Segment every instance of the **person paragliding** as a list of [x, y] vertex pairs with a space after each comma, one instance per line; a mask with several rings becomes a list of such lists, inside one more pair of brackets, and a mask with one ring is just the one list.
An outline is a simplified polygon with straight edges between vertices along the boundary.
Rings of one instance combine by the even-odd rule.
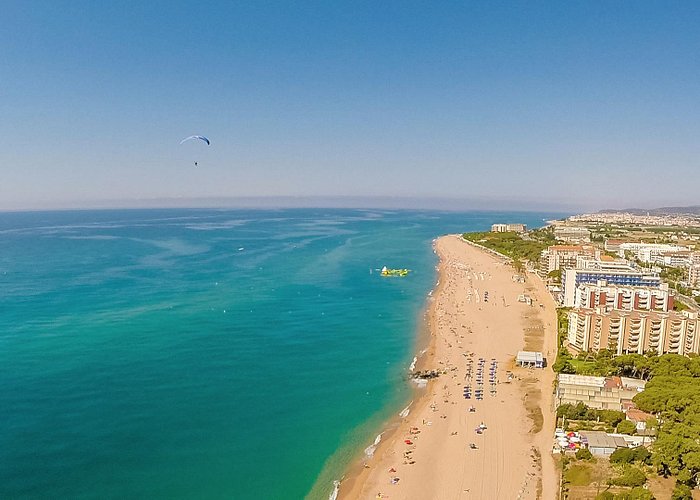
[[[209, 146], [211, 143], [209, 139], [207, 137], [199, 135], [192, 135], [181, 140], [179, 144], [182, 144], [190, 140], [200, 140], [204, 142]], [[194, 161], [194, 166], [198, 168], [198, 161]]]

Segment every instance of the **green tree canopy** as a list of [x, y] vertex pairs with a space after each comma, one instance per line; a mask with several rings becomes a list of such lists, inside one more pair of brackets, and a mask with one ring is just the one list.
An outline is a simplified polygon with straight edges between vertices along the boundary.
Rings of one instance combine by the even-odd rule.
[[636, 425], [632, 422], [628, 420], [622, 420], [617, 426], [617, 432], [623, 434], [632, 434], [636, 433]]

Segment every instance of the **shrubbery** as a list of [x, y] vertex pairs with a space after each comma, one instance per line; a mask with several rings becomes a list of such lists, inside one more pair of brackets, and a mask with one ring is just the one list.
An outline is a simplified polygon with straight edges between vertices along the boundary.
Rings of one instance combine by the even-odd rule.
[[653, 500], [655, 498], [651, 492], [641, 487], [636, 487], [629, 491], [615, 494], [609, 491], [603, 492], [596, 496], [596, 500]]
[[614, 451], [610, 456], [610, 462], [613, 463], [623, 464], [640, 463], [648, 463], [652, 454], [644, 447], [640, 446], [635, 448], [621, 448]]
[[617, 432], [623, 434], [632, 434], [636, 433], [636, 425], [632, 422], [628, 420], [621, 420], [617, 426]]
[[692, 491], [690, 487], [684, 484], [677, 483], [673, 491], [672, 495], [671, 500], [692, 500]]
[[633, 487], [642, 486], [646, 481], [646, 476], [643, 471], [635, 467], [626, 467], [624, 470], [622, 475], [618, 477], [611, 480], [611, 484], [618, 486], [622, 486]]
[[580, 402], [575, 405], [569, 404], [562, 404], [557, 409], [557, 417], [564, 417], [571, 420], [577, 420], [600, 421], [613, 426], [618, 425], [625, 417], [624, 413], [620, 411], [610, 410], [598, 410], [587, 407], [584, 403]]
[[[649, 380], [644, 391], [634, 396], [634, 401], [641, 410], [658, 415], [658, 420], [654, 419], [646, 425], [657, 430], [657, 439], [653, 445], [652, 461], [659, 473], [665, 476], [672, 475], [691, 486], [697, 485], [700, 481], [700, 441], [696, 440], [700, 433], [700, 356], [683, 356], [675, 354], [655, 355], [630, 354], [614, 357], [611, 352], [600, 352], [587, 365], [587, 370], [592, 374], [603, 376], [618, 375]], [[593, 416], [581, 408], [558, 409], [558, 415], [573, 419], [588, 420]], [[576, 371], [571, 355], [560, 353], [554, 367], [558, 371]], [[566, 323], [564, 311], [559, 311], [560, 327], [559, 331], [560, 341], [565, 333]], [[609, 417], [604, 417], [606, 422], [613, 420]], [[617, 425], [622, 419], [610, 425]], [[627, 424], [623, 424], [622, 431]]]
[[517, 233], [511, 232], [504, 232], [500, 233], [492, 232], [486, 232], [464, 233], [462, 238], [479, 244], [496, 251], [515, 260], [538, 262], [542, 251], [546, 249], [549, 245], [553, 244], [553, 240], [545, 239], [532, 239], [533, 233], [536, 234], [534, 231], [530, 233], [531, 239], [525, 240], [520, 237]]

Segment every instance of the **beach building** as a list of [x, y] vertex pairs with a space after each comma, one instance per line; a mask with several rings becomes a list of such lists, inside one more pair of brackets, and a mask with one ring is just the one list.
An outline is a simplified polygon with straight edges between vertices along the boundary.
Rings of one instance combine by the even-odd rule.
[[590, 309], [573, 309], [568, 314], [569, 322], [567, 336], [569, 350], [576, 352], [599, 351], [603, 349], [613, 350], [617, 355], [625, 354], [654, 352], [658, 354], [673, 353], [683, 355], [700, 354], [700, 321], [697, 313], [688, 311], [678, 312], [608, 310], [601, 307]]
[[504, 224], [498, 223], [500, 224], [493, 224], [491, 227], [491, 232], [510, 232], [523, 233], [527, 231], [527, 227], [525, 224], [517, 223], [508, 224]]
[[613, 452], [619, 448], [628, 448], [628, 443], [621, 435], [613, 435], [600, 431], [581, 431], [580, 433], [582, 442], [594, 456], [609, 457]]
[[673, 297], [669, 292], [668, 284], [662, 283], [659, 288], [651, 287], [640, 287], [611, 284], [604, 280], [600, 280], [595, 283], [583, 283], [576, 287], [573, 308], [592, 308], [602, 307], [608, 310], [642, 310], [667, 312], [673, 309], [674, 301]]
[[631, 403], [633, 397], [644, 389], [645, 381], [623, 377], [602, 377], [567, 374], [559, 374], [555, 402], [557, 407], [563, 404], [575, 404], [582, 403], [591, 408], [622, 411], [625, 404]]
[[563, 225], [556, 225], [554, 228], [554, 235], [555, 239], [572, 244], [590, 243], [591, 239], [590, 240], [591, 231], [583, 227]]
[[542, 352], [519, 351], [516, 357], [516, 364], [519, 366], [525, 367], [544, 368], [545, 362]]
[[660, 288], [662, 281], [658, 274], [645, 270], [638, 270], [626, 263], [619, 261], [587, 260], [580, 257], [577, 261], [577, 269], [566, 269], [562, 274], [562, 302], [564, 307], [574, 307], [576, 299], [576, 293], [577, 287], [583, 284], [595, 284], [602, 281], [610, 285], [617, 285], [623, 287], [641, 287]]

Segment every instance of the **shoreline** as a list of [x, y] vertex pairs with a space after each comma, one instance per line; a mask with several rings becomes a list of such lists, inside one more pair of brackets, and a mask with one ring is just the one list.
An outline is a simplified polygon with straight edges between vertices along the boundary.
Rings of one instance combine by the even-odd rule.
[[[484, 466], [485, 476], [480, 482], [468, 474], [465, 461], [472, 462], [477, 453], [465, 453], [464, 446], [451, 446], [466, 439], [472, 439], [463, 406], [466, 402], [458, 398], [462, 383], [458, 381], [459, 367], [468, 358], [466, 352], [456, 352], [455, 346], [463, 351], [470, 351], [466, 344], [484, 347], [489, 345], [465, 339], [477, 336], [464, 323], [466, 315], [457, 321], [446, 308], [455, 307], [455, 271], [468, 277], [475, 262], [487, 269], [488, 279], [492, 280], [491, 272], [497, 273], [504, 290], [514, 272], [507, 266], [508, 258], [465, 241], [459, 235], [447, 235], [434, 240], [433, 249], [438, 256], [436, 285], [427, 297], [423, 326], [416, 339], [415, 370], [440, 369], [446, 373], [419, 388], [410, 380], [414, 394], [408, 415], [397, 414], [379, 430], [372, 457], [365, 454], [357, 457], [340, 480], [336, 498], [431, 498], [442, 497], [449, 492], [453, 498], [479, 498], [465, 482], [474, 483], [487, 498], [513, 498], [512, 493], [521, 498], [554, 498], [556, 493], [554, 461], [551, 456], [551, 437], [554, 426], [550, 377], [539, 377], [526, 373], [518, 374], [518, 383], [509, 386], [510, 394], [508, 417], [518, 414], [517, 421], [528, 423], [520, 430], [526, 438], [519, 441], [521, 452], [512, 455], [518, 461], [526, 483], [518, 489], [513, 483], [487, 494], [489, 479], [492, 471]], [[556, 321], [552, 326], [551, 318], [537, 330], [542, 332], [535, 340], [523, 323], [520, 334], [507, 345], [519, 348], [508, 354], [512, 360], [517, 350], [527, 347], [543, 347], [546, 356], [552, 361], [551, 340], [556, 341]], [[525, 292], [542, 296], [541, 307], [555, 319], [554, 304], [541, 281], [528, 276], [525, 283], [517, 283]], [[507, 359], [498, 359], [499, 384], [506, 370], [516, 372], [527, 369], [506, 368]], [[491, 317], [479, 308], [478, 326], [487, 328]], [[483, 461], [505, 470], [502, 457]], [[504, 408], [502, 405], [480, 413], [482, 418]], [[455, 463], [462, 461], [462, 475], [450, 476], [456, 469]], [[527, 398], [538, 404], [543, 397], [548, 405], [528, 404]], [[440, 493], [432, 489], [437, 480], [440, 484]], [[484, 280], [484, 274], [475, 274], [477, 282]], [[503, 450], [505, 444], [501, 441], [494, 448]], [[545, 331], [553, 326], [547, 343]], [[480, 302], [478, 296], [474, 295], [472, 306]], [[503, 306], [507, 307], [518, 304], [507, 304], [503, 295]], [[442, 422], [437, 420], [438, 406]], [[441, 461], [451, 466], [439, 467]], [[488, 394], [479, 406], [488, 401]], [[497, 306], [495, 296], [491, 302]]]
[[[331, 492], [328, 500], [344, 499], [348, 493], [366, 480], [369, 470], [365, 465], [384, 450], [392, 441], [414, 412], [429, 404], [428, 397], [430, 384], [435, 381], [428, 381], [426, 386], [420, 386], [411, 379], [410, 375], [416, 371], [430, 369], [429, 359], [434, 353], [436, 338], [433, 331], [433, 326], [435, 322], [434, 313], [434, 307], [435, 297], [439, 295], [442, 287], [440, 276], [440, 259], [436, 266], [436, 285], [427, 293], [426, 302], [421, 315], [421, 324], [416, 335], [414, 346], [413, 370], [407, 368], [409, 377], [406, 382], [410, 387], [412, 397], [402, 411], [394, 414], [391, 418], [384, 422], [377, 435], [381, 436], [381, 440], [376, 446], [372, 456], [367, 456], [365, 451], [369, 446], [362, 448], [362, 453], [357, 455], [338, 481], [338, 485]], [[409, 414], [403, 415], [405, 409], [409, 409]], [[433, 240], [433, 249], [437, 239]]]
[[[375, 421], [374, 432], [369, 434], [362, 442], [356, 441], [352, 446], [353, 452], [347, 464], [340, 470], [341, 474], [325, 478], [325, 483], [318, 482], [324, 474], [323, 470], [310, 491], [304, 497], [309, 500], [335, 500], [343, 498], [343, 493], [362, 476], [364, 465], [371, 457], [367, 456], [366, 451], [370, 446], [375, 446], [374, 457], [390, 441], [404, 420], [414, 412], [421, 398], [426, 391], [426, 386], [420, 386], [412, 381], [410, 375], [416, 370], [424, 370], [428, 365], [426, 360], [433, 338], [431, 334], [430, 317], [431, 304], [440, 286], [440, 282], [438, 273], [439, 259], [434, 265], [436, 282], [426, 295], [426, 299], [417, 316], [415, 333], [413, 339], [411, 363], [405, 366], [405, 378], [402, 383], [406, 384], [409, 391], [409, 397], [385, 416], [381, 423]], [[372, 443], [381, 435], [381, 440], [376, 446]], [[438, 255], [434, 248], [435, 238], [432, 242], [433, 254]], [[403, 416], [402, 413], [409, 408], [409, 415]]]

